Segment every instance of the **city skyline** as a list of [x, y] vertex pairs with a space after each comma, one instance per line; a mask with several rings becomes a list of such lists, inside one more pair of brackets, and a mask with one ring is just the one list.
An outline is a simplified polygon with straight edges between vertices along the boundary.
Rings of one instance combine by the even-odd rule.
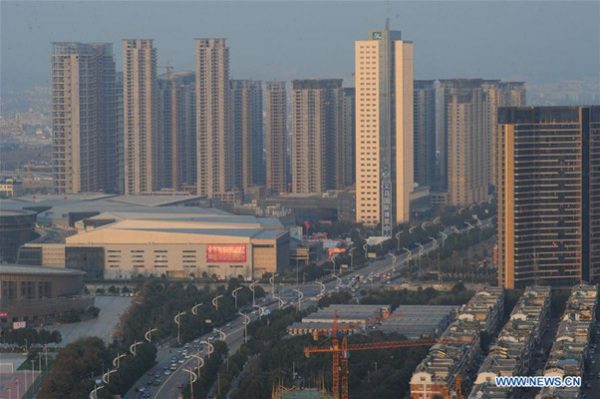
[[[387, 7], [385, 2], [359, 2], [343, 3], [344, 24], [335, 24], [341, 9], [330, 3], [297, 2], [280, 4], [252, 2], [216, 4], [210, 3], [169, 3], [178, 7], [164, 7], [167, 3], [150, 2], [135, 10], [143, 21], [159, 18], [178, 21], [176, 30], [168, 29], [168, 24], [153, 24], [141, 26], [137, 19], [126, 18], [132, 11], [131, 3], [112, 2], [110, 9], [94, 2], [71, 3], [2, 2], [2, 88], [48, 84], [49, 79], [42, 66], [44, 62], [30, 62], [38, 58], [49, 57], [47, 41], [111, 42], [116, 44], [126, 37], [152, 37], [159, 52], [159, 74], [164, 66], [193, 70], [194, 62], [193, 49], [195, 37], [227, 37], [233, 56], [231, 63], [231, 76], [237, 79], [286, 80], [311, 77], [344, 78], [344, 86], [353, 86], [353, 42], [362, 38], [363, 32], [374, 26], [380, 26], [389, 12], [391, 25], [407, 33], [418, 46], [415, 56], [415, 79], [442, 79], [473, 76], [538, 83], [577, 79], [600, 80], [600, 44], [599, 4], [582, 2], [551, 2], [540, 6], [534, 2], [427, 2], [423, 3], [393, 2]], [[247, 16], [258, 22], [247, 27], [241, 20]], [[120, 55], [116, 54], [117, 70], [123, 64]], [[503, 62], [508, 54], [519, 62]], [[13, 37], [19, 37], [20, 46], [13, 46]], [[552, 49], [560, 49], [561, 58], [557, 57]], [[84, 23], [93, 16], [92, 24]], [[69, 23], [59, 23], [69, 17]], [[261, 40], [261, 46], [251, 45]], [[534, 17], [536, 24], [528, 23]]]

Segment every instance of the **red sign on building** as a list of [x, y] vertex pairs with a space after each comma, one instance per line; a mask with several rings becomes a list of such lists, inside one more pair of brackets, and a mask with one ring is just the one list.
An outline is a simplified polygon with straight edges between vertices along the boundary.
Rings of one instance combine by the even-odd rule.
[[0, 316], [1, 318], [5, 318], [8, 317], [8, 312], [0, 312]]
[[237, 262], [244, 263], [247, 259], [246, 248], [246, 244], [207, 244], [206, 261], [218, 263], [218, 262], [225, 263], [225, 262], [232, 263]]

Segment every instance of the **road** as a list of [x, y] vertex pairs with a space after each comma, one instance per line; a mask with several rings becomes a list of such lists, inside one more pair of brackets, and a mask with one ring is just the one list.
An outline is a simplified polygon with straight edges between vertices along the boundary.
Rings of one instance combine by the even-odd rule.
[[[195, 357], [185, 358], [175, 371], [166, 377], [162, 368], [170, 366], [172, 355], [182, 357], [175, 352], [171, 353], [167, 348], [160, 348], [157, 355], [157, 365], [150, 371], [161, 375], [161, 381], [160, 386], [146, 385], [147, 380], [154, 378], [146, 375], [139, 379], [129, 392], [125, 395], [125, 399], [134, 399], [141, 398], [143, 394], [135, 389], [150, 387], [150, 398], [163, 399], [178, 399], [181, 390], [178, 386], [186, 386], [190, 381], [190, 374], [183, 370], [196, 367], [198, 361]], [[333, 292], [341, 285], [348, 283], [351, 279], [360, 275], [391, 273], [395, 275], [408, 266], [408, 262], [428, 254], [444, 243], [441, 235], [421, 246], [407, 250], [398, 255], [390, 254], [340, 278], [340, 282], [336, 279], [323, 283], [325, 292]], [[318, 296], [321, 292], [321, 285], [317, 282], [305, 283], [307, 284], [281, 286], [275, 289], [275, 293], [287, 303], [283, 306], [298, 306], [298, 294], [295, 290], [301, 291], [303, 296], [301, 303], [302, 310], [318, 304]], [[242, 323], [243, 318], [240, 316], [231, 322], [229, 327], [224, 327], [223, 330], [226, 334], [225, 341], [229, 349], [229, 355], [234, 354], [242, 344], [244, 339], [244, 329]], [[272, 294], [267, 294], [266, 300], [273, 302], [263, 307], [270, 309], [275, 309], [279, 307], [279, 302], [274, 300]], [[207, 355], [206, 348], [193, 348], [191, 353], [204, 357]], [[198, 338], [207, 341], [214, 334], [210, 333]], [[454, 233], [448, 228], [443, 234], [449, 236]], [[257, 314], [251, 314], [251, 321], [257, 320]], [[457, 231], [463, 233], [470, 228], [464, 228]], [[264, 285], [265, 290], [269, 291], [272, 286]], [[483, 224], [491, 222], [489, 220]]]

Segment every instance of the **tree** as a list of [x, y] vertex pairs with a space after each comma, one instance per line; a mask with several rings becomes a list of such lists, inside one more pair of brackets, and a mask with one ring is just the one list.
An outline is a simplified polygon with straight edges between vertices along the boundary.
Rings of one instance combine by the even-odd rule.
[[89, 306], [85, 311], [86, 316], [90, 317], [91, 318], [95, 318], [99, 316], [100, 310], [98, 307], [91, 305], [93, 306]]

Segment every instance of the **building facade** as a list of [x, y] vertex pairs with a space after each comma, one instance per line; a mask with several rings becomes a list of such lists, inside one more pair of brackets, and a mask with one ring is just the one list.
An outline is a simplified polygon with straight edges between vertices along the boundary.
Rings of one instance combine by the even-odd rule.
[[84, 295], [83, 272], [76, 270], [61, 269], [46, 267], [4, 264], [0, 266], [0, 307], [2, 311], [0, 318], [0, 327], [5, 328], [12, 328], [14, 322], [22, 322], [35, 325], [54, 319], [66, 311], [78, 311], [82, 312], [89, 306], [94, 304], [94, 298]]
[[498, 113], [499, 126], [497, 147], [498, 217], [498, 243], [499, 285], [508, 288], [520, 288], [541, 281], [551, 285], [571, 285], [579, 282], [597, 279], [600, 273], [600, 145], [600, 106], [562, 107], [502, 108]]
[[356, 171], [355, 165], [356, 131], [356, 115], [356, 88], [343, 88], [342, 120], [341, 151], [341, 157], [340, 164], [342, 165], [341, 174], [341, 183], [345, 186], [353, 185], [355, 181]]
[[286, 160], [287, 142], [287, 98], [285, 82], [266, 82], [266, 89], [265, 123], [266, 153], [266, 190], [268, 194], [277, 194], [286, 192], [287, 188], [287, 164]]
[[117, 98], [115, 76], [116, 72], [111, 43], [98, 43], [54, 42], [52, 46], [51, 65], [51, 89], [53, 148], [53, 179], [54, 189], [60, 193], [100, 192], [117, 192]]
[[196, 52], [196, 86], [197, 172], [197, 194], [213, 198], [219, 194], [225, 193], [233, 189], [234, 167], [234, 142], [232, 138], [231, 119], [231, 100], [229, 82], [229, 49], [226, 45], [225, 39], [207, 38], [200, 38], [195, 40]]
[[414, 182], [422, 186], [434, 187], [436, 172], [436, 114], [435, 81], [431, 80], [415, 80], [414, 85], [414, 153], [413, 157], [414, 161]]
[[413, 190], [413, 43], [401, 40], [401, 31], [390, 31], [388, 20], [385, 30], [368, 32], [368, 40], [355, 41], [356, 131], [356, 192], [357, 204], [356, 208], [357, 222], [370, 226], [381, 224], [383, 236], [391, 237], [394, 225], [405, 223], [410, 219], [410, 194]]
[[341, 137], [343, 133], [341, 126], [342, 114], [342, 79], [311, 79], [307, 80], [294, 80], [292, 92], [292, 151], [291, 156], [292, 178], [292, 192], [298, 194], [319, 194], [329, 189], [342, 188], [342, 154], [343, 149]]
[[232, 123], [234, 146], [234, 187], [239, 190], [248, 193], [251, 186], [258, 185], [264, 185], [265, 177], [263, 146], [263, 101], [262, 82], [249, 80], [231, 80], [231, 101], [233, 118]]
[[137, 195], [144, 193], [150, 193], [158, 188], [158, 176], [159, 172], [158, 157], [159, 152], [158, 117], [157, 52], [153, 45], [153, 39], [123, 39], [123, 112], [124, 146], [124, 186], [126, 194]]
[[196, 123], [195, 90], [195, 73], [183, 71], [180, 72], [171, 72], [158, 77], [159, 95], [159, 136], [161, 145], [159, 149], [160, 170], [159, 175], [159, 187], [162, 189], [166, 188], [178, 191], [183, 185], [193, 185], [196, 181]]

